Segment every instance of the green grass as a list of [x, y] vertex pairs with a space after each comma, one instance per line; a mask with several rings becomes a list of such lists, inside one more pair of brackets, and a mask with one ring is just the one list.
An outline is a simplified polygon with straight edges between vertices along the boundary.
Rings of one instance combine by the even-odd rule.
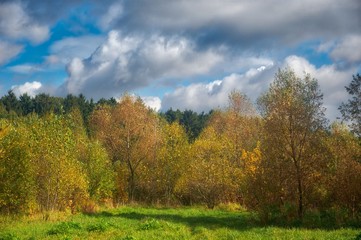
[[0, 218], [0, 240], [15, 239], [24, 239], [28, 240], [37, 239], [122, 239], [126, 240], [137, 239], [338, 239], [353, 239], [361, 240], [361, 229], [351, 228], [331, 229], [322, 229], [292, 228], [277, 226], [264, 226], [256, 220], [255, 216], [248, 212], [217, 210], [210, 210], [202, 208], [168, 208], [120, 207], [122, 208], [102, 211], [96, 214], [90, 215], [79, 214], [75, 215], [65, 214], [51, 214], [48, 220], [44, 220], [40, 217], [25, 217], [20, 219], [8, 218], [4, 217]]

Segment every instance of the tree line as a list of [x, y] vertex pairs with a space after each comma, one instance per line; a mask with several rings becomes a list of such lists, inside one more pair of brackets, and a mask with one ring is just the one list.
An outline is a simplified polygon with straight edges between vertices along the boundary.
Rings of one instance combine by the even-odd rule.
[[11, 91], [0, 100], [0, 210], [3, 214], [45, 212], [55, 210], [85, 211], [95, 205], [110, 204], [121, 204], [135, 201], [150, 204], [188, 205], [203, 204], [211, 208], [221, 203], [237, 203], [253, 211], [257, 211], [260, 217], [266, 221], [281, 218], [302, 220], [311, 217], [331, 216], [336, 221], [361, 220], [361, 151], [360, 136], [361, 112], [360, 107], [361, 77], [357, 74], [346, 89], [351, 96], [350, 100], [339, 107], [346, 122], [329, 124], [324, 115], [323, 97], [316, 80], [309, 75], [299, 79], [292, 69], [286, 68], [278, 71], [267, 92], [260, 96], [255, 106], [245, 94], [237, 91], [230, 92], [228, 108], [199, 114], [191, 111], [168, 110], [164, 113], [157, 113], [146, 107], [141, 99], [125, 94], [119, 101], [102, 99], [96, 103], [87, 100], [83, 95], [57, 98], [42, 94], [32, 98], [24, 94], [18, 99]]

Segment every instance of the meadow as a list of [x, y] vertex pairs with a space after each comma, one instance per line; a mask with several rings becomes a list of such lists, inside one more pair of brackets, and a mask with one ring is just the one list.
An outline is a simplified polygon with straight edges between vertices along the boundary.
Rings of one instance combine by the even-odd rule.
[[102, 210], [92, 214], [86, 214], [80, 213], [73, 215], [69, 213], [52, 213], [48, 215], [38, 215], [22, 217], [9, 217], [2, 216], [0, 222], [0, 240], [29, 239], [122, 239], [126, 240], [135, 239], [336, 239], [361, 239], [361, 228], [334, 228], [320, 227], [316, 228], [310, 227], [275, 225], [265, 225], [258, 220], [256, 215], [246, 211], [224, 209], [220, 208], [212, 210], [201, 207], [183, 208], [152, 208], [136, 206], [124, 206], [119, 208]]

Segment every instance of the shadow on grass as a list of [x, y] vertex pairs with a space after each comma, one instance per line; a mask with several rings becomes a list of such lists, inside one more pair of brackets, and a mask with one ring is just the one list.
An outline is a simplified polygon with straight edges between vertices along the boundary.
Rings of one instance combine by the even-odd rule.
[[236, 213], [229, 214], [225, 213], [224, 216], [214, 216], [210, 215], [194, 216], [184, 216], [181, 214], [175, 214], [173, 213], [167, 214], [163, 212], [167, 210], [159, 210], [159, 213], [142, 213], [134, 211], [117, 213], [113, 213], [105, 211], [98, 213], [90, 215], [90, 216], [98, 218], [117, 218], [117, 217], [140, 221], [148, 218], [169, 222], [181, 224], [189, 227], [194, 230], [198, 227], [201, 227], [211, 229], [225, 228], [237, 230], [241, 231], [248, 230], [255, 227], [265, 227], [261, 224], [254, 218], [249, 214], [244, 213], [234, 214]]
[[232, 217], [228, 216], [226, 217], [204, 216], [184, 216], [176, 214], [147, 214], [132, 212], [130, 213], [120, 213], [116, 216], [129, 219], [141, 220], [147, 218], [153, 218], [159, 220], [182, 224], [187, 226], [193, 229], [197, 227], [202, 227], [210, 229], [222, 228], [226, 228], [240, 230], [246, 230], [258, 226], [248, 218], [247, 220], [244, 216]]
[[[205, 210], [206, 215], [184, 216], [183, 214], [165, 213], [167, 209], [160, 209], [150, 213], [143, 213], [132, 210], [128, 212], [113, 213], [106, 211], [90, 215], [90, 216], [98, 218], [123, 218], [140, 221], [148, 218], [181, 224], [189, 227], [193, 230], [198, 227], [202, 227], [210, 229], [225, 228], [241, 231], [245, 231], [254, 228], [276, 227], [288, 229], [292, 228], [309, 229], [335, 230], [341, 228], [346, 227], [355, 229], [359, 229], [359, 227], [351, 226], [336, 227], [326, 223], [314, 225], [305, 225], [297, 223], [278, 222], [268, 223], [261, 222], [256, 216], [249, 213], [242, 212], [234, 213], [236, 212], [213, 215], [210, 211], [208, 216]], [[357, 239], [357, 240], [361, 240], [361, 233]]]

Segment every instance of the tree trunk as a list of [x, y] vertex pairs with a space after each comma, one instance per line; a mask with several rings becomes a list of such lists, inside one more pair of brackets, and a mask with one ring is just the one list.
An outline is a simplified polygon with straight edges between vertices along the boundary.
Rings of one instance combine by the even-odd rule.
[[299, 167], [296, 168], [297, 172], [297, 176], [298, 192], [298, 214], [299, 220], [303, 221], [303, 191], [301, 175]]

